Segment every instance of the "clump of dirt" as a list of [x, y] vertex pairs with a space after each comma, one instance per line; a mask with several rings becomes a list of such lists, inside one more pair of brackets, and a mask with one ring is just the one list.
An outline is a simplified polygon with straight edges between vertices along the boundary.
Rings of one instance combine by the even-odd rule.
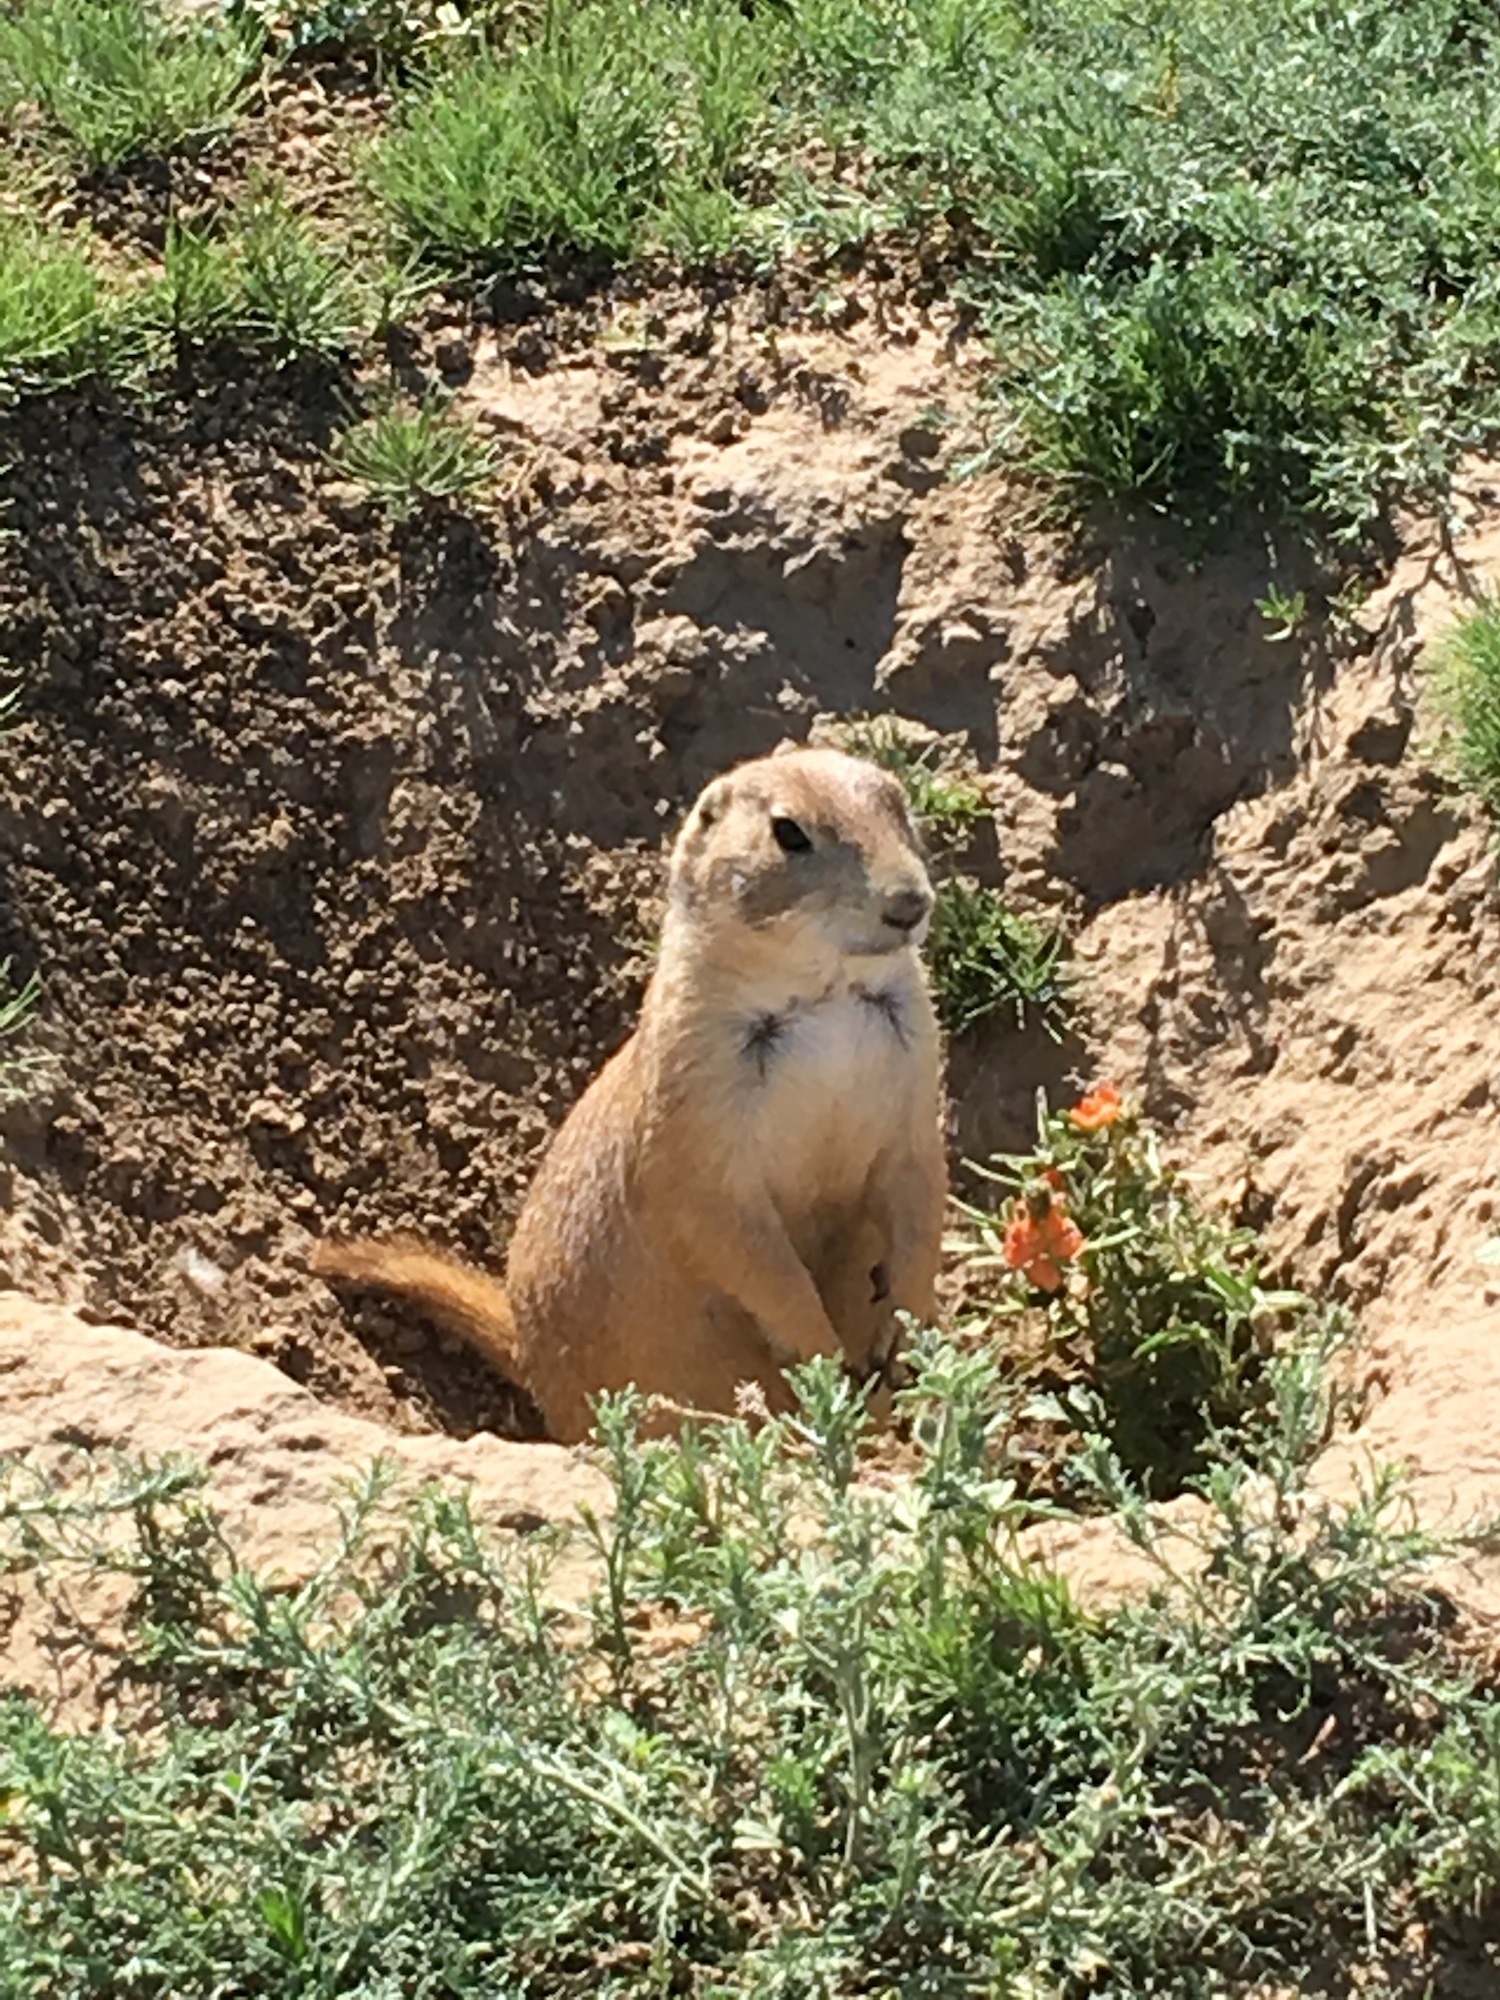
[[309, 1237], [346, 1226], [411, 1227], [494, 1262], [545, 1136], [629, 1024], [640, 986], [664, 836], [714, 771], [854, 712], [891, 711], [966, 744], [995, 808], [997, 834], [965, 863], [1078, 928], [1093, 1027], [1063, 1049], [997, 1028], [953, 1050], [954, 1158], [1026, 1141], [1035, 1087], [1068, 1088], [1102, 1060], [1177, 1129], [1186, 1152], [1272, 1222], [1291, 1271], [1406, 1310], [1461, 1269], [1493, 1180], [1495, 911], [1481, 835], [1411, 757], [1413, 621], [1427, 572], [1402, 571], [1358, 623], [1279, 639], [1256, 600], [1306, 582], [1257, 543], [1206, 556], [1139, 529], [1062, 534], [1000, 476], [949, 477], [973, 441], [979, 362], [961, 316], [901, 304], [897, 288], [861, 278], [826, 295], [615, 292], [567, 310], [527, 287], [500, 288], [485, 319], [434, 323], [402, 363], [409, 386], [445, 382], [502, 443], [506, 472], [492, 502], [394, 528], [329, 469], [343, 386], [328, 376], [207, 385], [146, 409], [79, 400], [6, 420], [0, 651], [27, 672], [25, 720], [0, 757], [0, 950], [44, 974], [55, 1087], [4, 1114], [5, 1277], [180, 1343], [252, 1346], [330, 1399], [408, 1427], [529, 1429], [524, 1401], [423, 1329], [365, 1308], [352, 1320], [301, 1268]]

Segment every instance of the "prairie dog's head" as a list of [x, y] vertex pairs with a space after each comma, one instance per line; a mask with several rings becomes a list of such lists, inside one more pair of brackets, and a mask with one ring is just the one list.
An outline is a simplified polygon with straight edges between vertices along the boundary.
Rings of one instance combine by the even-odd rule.
[[932, 889], [902, 788], [893, 776], [872, 763], [828, 749], [795, 749], [741, 765], [710, 783], [696, 802], [674, 847], [670, 895], [675, 915], [694, 925], [758, 933], [770, 945], [840, 956], [883, 956], [922, 943], [933, 906]]

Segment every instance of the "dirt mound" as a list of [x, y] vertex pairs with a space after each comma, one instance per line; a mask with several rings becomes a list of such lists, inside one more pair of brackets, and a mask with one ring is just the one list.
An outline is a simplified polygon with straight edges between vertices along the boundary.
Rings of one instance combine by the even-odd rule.
[[623, 295], [567, 317], [524, 298], [492, 326], [433, 326], [407, 377], [452, 384], [503, 443], [507, 471], [493, 507], [394, 529], [328, 468], [339, 396], [315, 376], [201, 390], [180, 402], [16, 415], [0, 455], [13, 534], [0, 551], [0, 652], [26, 671], [25, 720], [0, 759], [0, 950], [43, 972], [57, 1083], [5, 1116], [4, 1276], [180, 1343], [252, 1346], [328, 1398], [407, 1427], [529, 1429], [523, 1400], [422, 1330], [366, 1308], [353, 1322], [300, 1269], [307, 1237], [347, 1225], [407, 1226], [494, 1259], [545, 1135], [630, 1022], [665, 832], [711, 772], [847, 712], [888, 709], [965, 740], [985, 773], [999, 836], [969, 861], [1019, 900], [1064, 909], [1079, 927], [1097, 1033], [1064, 1048], [997, 1030], [955, 1050], [955, 1156], [1025, 1139], [1033, 1092], [1106, 1066], [1137, 1086], [1213, 1179], [1271, 1218], [1293, 1273], [1338, 1284], [1391, 1329], [1439, 1294], [1484, 1310], [1466, 1258], [1492, 1183], [1495, 920], [1480, 839], [1408, 754], [1416, 602], [1430, 553], [1338, 639], [1278, 638], [1256, 600], [1302, 582], [1259, 546], [1204, 557], [1134, 531], [1080, 538], [1043, 529], [999, 477], [947, 478], [972, 441], [977, 366], [962, 329], [857, 286], [797, 311], [776, 291], [645, 304]]

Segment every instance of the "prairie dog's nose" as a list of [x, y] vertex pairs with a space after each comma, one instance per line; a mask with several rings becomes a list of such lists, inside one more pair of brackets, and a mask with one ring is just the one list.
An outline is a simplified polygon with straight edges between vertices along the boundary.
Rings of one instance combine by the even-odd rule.
[[929, 914], [932, 904], [932, 894], [927, 888], [912, 886], [891, 892], [885, 897], [882, 914], [884, 923], [892, 928], [902, 932], [914, 931]]

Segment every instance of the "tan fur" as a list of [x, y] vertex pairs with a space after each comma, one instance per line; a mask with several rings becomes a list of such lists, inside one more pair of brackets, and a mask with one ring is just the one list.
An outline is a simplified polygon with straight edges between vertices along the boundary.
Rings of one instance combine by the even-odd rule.
[[381, 1289], [418, 1301], [434, 1320], [466, 1339], [506, 1374], [514, 1373], [517, 1349], [514, 1321], [506, 1291], [497, 1279], [433, 1250], [414, 1238], [394, 1238], [381, 1241], [326, 1242], [315, 1246], [308, 1261], [314, 1273]]
[[[661, 951], [636, 1030], [573, 1109], [543, 1161], [511, 1243], [504, 1286], [411, 1243], [324, 1244], [315, 1268], [402, 1295], [470, 1340], [531, 1393], [555, 1437], [570, 1442], [587, 1433], [592, 1395], [631, 1382], [679, 1407], [730, 1411], [739, 1383], [758, 1382], [773, 1407], [785, 1407], [784, 1366], [816, 1354], [841, 1355], [861, 1371], [885, 1361], [896, 1336], [896, 1310], [931, 1318], [946, 1190], [938, 1030], [918, 957], [932, 896], [898, 782], [874, 766], [833, 751], [799, 750], [744, 765], [711, 783], [692, 810], [675, 847]], [[786, 853], [773, 832], [776, 820], [792, 821], [812, 850]]]

